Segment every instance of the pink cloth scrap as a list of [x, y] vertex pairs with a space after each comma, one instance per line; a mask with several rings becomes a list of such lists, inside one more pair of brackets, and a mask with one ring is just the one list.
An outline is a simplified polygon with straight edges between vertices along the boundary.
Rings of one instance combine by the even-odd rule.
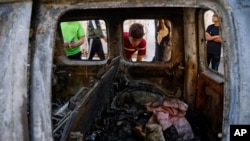
[[152, 124], [156, 123], [162, 126], [162, 129], [165, 130], [171, 126], [174, 125], [177, 130], [178, 134], [182, 140], [190, 139], [194, 137], [192, 129], [189, 123], [186, 119], [185, 117], [187, 109], [188, 109], [188, 105], [182, 101], [178, 99], [173, 98], [169, 99], [171, 98], [167, 99], [162, 102], [150, 102], [145, 104], [145, 106], [149, 112], [150, 111], [154, 113], [153, 114], [150, 118], [148, 122], [148, 124]]

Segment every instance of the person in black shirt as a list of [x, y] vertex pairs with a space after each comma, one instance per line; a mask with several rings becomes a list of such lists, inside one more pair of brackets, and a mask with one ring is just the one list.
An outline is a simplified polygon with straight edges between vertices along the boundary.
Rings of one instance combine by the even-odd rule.
[[209, 25], [207, 28], [205, 38], [206, 36], [207, 46], [207, 65], [209, 66], [211, 62], [212, 64], [212, 69], [218, 71], [219, 66], [220, 62], [221, 48], [221, 44], [222, 40], [220, 34], [220, 30], [219, 28], [220, 24], [218, 18], [218, 17], [215, 13], [212, 18], [212, 20], [214, 24]]
[[99, 20], [90, 20], [88, 23], [88, 37], [89, 49], [88, 60], [92, 60], [94, 55], [95, 55], [96, 52], [100, 59], [100, 60], [104, 60], [105, 58], [105, 57], [102, 44], [101, 39], [102, 39], [106, 42], [107, 42], [107, 38], [104, 35], [102, 31], [101, 26]]

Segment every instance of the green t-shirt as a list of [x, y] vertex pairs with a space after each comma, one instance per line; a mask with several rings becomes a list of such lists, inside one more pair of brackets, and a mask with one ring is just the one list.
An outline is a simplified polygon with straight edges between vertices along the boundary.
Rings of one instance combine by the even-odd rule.
[[[75, 41], [78, 41], [80, 37], [85, 36], [85, 33], [83, 28], [82, 27], [80, 22], [76, 21], [72, 22], [64, 22], [60, 23], [62, 34], [64, 41], [71, 43]], [[73, 48], [65, 48], [66, 55], [69, 56], [74, 55], [80, 52], [80, 46]]]

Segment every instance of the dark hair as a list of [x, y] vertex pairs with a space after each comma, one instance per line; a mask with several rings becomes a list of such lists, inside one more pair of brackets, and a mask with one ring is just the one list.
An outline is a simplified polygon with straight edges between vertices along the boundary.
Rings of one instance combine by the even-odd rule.
[[132, 38], [139, 39], [143, 37], [144, 36], [144, 32], [143, 25], [138, 23], [134, 23], [130, 26], [129, 30], [129, 34]]

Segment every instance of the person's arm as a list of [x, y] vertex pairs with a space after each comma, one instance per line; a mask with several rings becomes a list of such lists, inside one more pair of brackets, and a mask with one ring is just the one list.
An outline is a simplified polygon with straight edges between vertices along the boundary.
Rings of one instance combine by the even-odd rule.
[[137, 55], [137, 60], [135, 61], [139, 62], [142, 61], [142, 60], [144, 56], [145, 55]]
[[215, 39], [215, 37], [210, 35], [207, 31], [205, 34], [205, 37], [206, 41], [211, 41]]
[[142, 61], [144, 57], [146, 54], [146, 40], [142, 38], [141, 42], [138, 47], [137, 50], [138, 50], [137, 55], [137, 59], [136, 60], [137, 62]]
[[65, 48], [69, 47], [69, 43], [66, 41], [64, 41], [64, 44], [63, 44]]
[[218, 35], [212, 36], [208, 33], [206, 31], [206, 41], [211, 41], [220, 42], [221, 44], [222, 40], [220, 35]]
[[70, 42], [68, 46], [71, 48], [74, 48], [82, 45], [85, 41], [85, 36], [81, 36], [83, 37], [79, 37], [81, 38], [77, 41], [71, 43]]
[[222, 39], [220, 35], [216, 35], [214, 41], [217, 42], [221, 43], [222, 41]]
[[[73, 48], [81, 46], [85, 41], [85, 32], [80, 22], [77, 22], [78, 29], [75, 36], [77, 38], [73, 38], [69, 45], [70, 48]], [[74, 40], [77, 39], [79, 40]]]
[[211, 36], [207, 31], [205, 37], [206, 37], [206, 41], [210, 41], [221, 42], [222, 40], [220, 35]]

